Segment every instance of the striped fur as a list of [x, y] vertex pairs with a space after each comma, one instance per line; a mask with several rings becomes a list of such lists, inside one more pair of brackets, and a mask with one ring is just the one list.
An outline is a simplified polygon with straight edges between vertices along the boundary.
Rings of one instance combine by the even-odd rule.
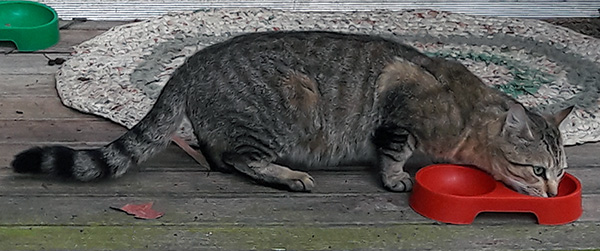
[[175, 93], [167, 90], [177, 87], [174, 85], [167, 85], [152, 109], [139, 123], [126, 133], [106, 146], [96, 149], [76, 150], [63, 146], [57, 146], [35, 147], [18, 154], [11, 164], [16, 173], [45, 173], [60, 177], [83, 181], [91, 181], [111, 177], [118, 177], [126, 173], [128, 169], [147, 159], [163, 149], [168, 145], [170, 138], [181, 122], [184, 114], [184, 100]]
[[[35, 147], [17, 155], [12, 165], [16, 172], [46, 173], [86, 181], [119, 176], [165, 147], [184, 115], [191, 121], [202, 152], [213, 168], [221, 170], [235, 169], [258, 181], [287, 188], [294, 191], [310, 191], [317, 183], [306, 173], [290, 169], [355, 164], [372, 164], [380, 167], [383, 186], [394, 191], [409, 191], [413, 185], [410, 177], [403, 169], [404, 162], [417, 150], [450, 162], [478, 166], [521, 192], [539, 196], [553, 196], [566, 163], [558, 126], [568, 112], [561, 112], [556, 116], [544, 117], [523, 108], [518, 102], [497, 90], [485, 86], [478, 78], [459, 63], [425, 56], [414, 49], [390, 39], [374, 36], [312, 31], [308, 32], [274, 32], [246, 34], [208, 47], [191, 56], [172, 76], [151, 111], [134, 127], [118, 139], [99, 149], [75, 150], [61, 146]], [[540, 171], [543, 166], [544, 175], [535, 175], [532, 170]]]

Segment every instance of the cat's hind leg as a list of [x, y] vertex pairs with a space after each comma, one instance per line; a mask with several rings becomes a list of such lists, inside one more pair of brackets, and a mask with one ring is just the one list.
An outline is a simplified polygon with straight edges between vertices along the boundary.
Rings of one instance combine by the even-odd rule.
[[233, 154], [223, 154], [223, 161], [232, 166], [239, 171], [249, 176], [259, 182], [270, 184], [270, 185], [283, 186], [292, 191], [305, 192], [311, 191], [315, 185], [314, 179], [308, 174], [304, 172], [296, 171], [292, 170], [287, 167], [283, 166], [264, 160], [251, 160], [241, 155]]
[[415, 141], [414, 137], [404, 130], [396, 128], [392, 129], [387, 128], [378, 130], [376, 133], [374, 142], [377, 148], [378, 156], [378, 163], [381, 170], [381, 176], [384, 187], [392, 191], [401, 192], [411, 191], [413, 186], [413, 181], [408, 173], [403, 169], [406, 162], [412, 155], [415, 149]]

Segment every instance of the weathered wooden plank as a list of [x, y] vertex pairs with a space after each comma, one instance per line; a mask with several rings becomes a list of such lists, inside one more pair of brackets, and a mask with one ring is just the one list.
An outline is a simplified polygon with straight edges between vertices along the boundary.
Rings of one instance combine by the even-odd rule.
[[[103, 30], [85, 29], [83, 30], [60, 30], [60, 38], [59, 42], [55, 45], [49, 48], [41, 50], [35, 51], [36, 54], [43, 53], [69, 53], [73, 51], [72, 48], [75, 45], [79, 44], [84, 41], [88, 40], [104, 32]], [[4, 53], [15, 52], [14, 47], [4, 47], [0, 46], [0, 53]]]
[[113, 27], [128, 24], [132, 21], [92, 21], [70, 20], [59, 20], [59, 26], [61, 30], [91, 30], [104, 31], [108, 30]]
[[47, 96], [45, 97], [37, 97], [33, 98], [21, 97], [4, 97], [0, 98], [0, 120], [41, 120], [50, 121], [54, 120], [85, 121], [95, 120], [100, 121], [107, 121], [106, 119], [96, 116], [82, 113], [76, 110], [64, 106], [59, 98], [55, 96]]
[[[133, 170], [123, 177], [107, 181], [89, 183], [67, 182], [42, 176], [23, 175], [14, 173], [9, 169], [0, 169], [0, 196], [39, 196], [64, 197], [75, 196], [84, 197], [88, 194], [110, 197], [116, 195], [124, 196], [157, 195], [175, 197], [202, 197], [208, 194], [238, 195], [243, 194], [281, 193], [283, 191], [260, 185], [241, 175], [216, 172], [206, 172], [206, 168], [199, 165], [193, 166], [189, 165], [189, 171], [181, 171], [174, 167], [162, 167], [160, 172], [155, 171]], [[382, 186], [376, 171], [349, 171], [343, 172], [315, 171], [310, 173], [316, 181], [315, 194], [344, 193], [377, 193], [388, 192]], [[599, 169], [580, 168], [570, 170], [570, 173], [579, 178], [583, 185], [583, 194], [600, 194], [600, 183], [597, 178], [600, 174]]]
[[[600, 167], [600, 163], [596, 155], [600, 150], [600, 144], [596, 143], [590, 143], [582, 145], [566, 147], [569, 165], [572, 167]], [[60, 142], [53, 142], [57, 137], [52, 138], [36, 137], [32, 139], [31, 137], [22, 139], [13, 134], [11, 138], [25, 144], [23, 147], [13, 145], [2, 150], [2, 146], [0, 143], [0, 165], [2, 160], [6, 155], [2, 154], [5, 153], [15, 154], [10, 150], [16, 148], [18, 149], [31, 147], [26, 143], [33, 143], [37, 144], [42, 143], [58, 144]], [[18, 128], [13, 130], [22, 131], [26, 129], [22, 127], [22, 123], [28, 123], [25, 121], [14, 122], [10, 121], [11, 122], [4, 122], [4, 130], [0, 131], [0, 140], [2, 140], [2, 136], [10, 136], [9, 128]], [[34, 127], [36, 128], [43, 128], [45, 122], [41, 121], [31, 123], [41, 124]], [[123, 128], [120, 134], [115, 132], [110, 134], [116, 136], [120, 135], [125, 130]], [[51, 136], [55, 132], [49, 131], [46, 136]], [[102, 118], [96, 123], [103, 123]], [[99, 143], [97, 142], [86, 142], [90, 144]], [[88, 117], [88, 115], [76, 115], [80, 117], [82, 116]], [[90, 120], [94, 120], [94, 117], [90, 115]], [[112, 124], [111, 122], [105, 121], [106, 124]], [[71, 123], [68, 121], [63, 121], [62, 123]], [[101, 142], [106, 142], [111, 140], [107, 140], [105, 141], [98, 141]], [[115, 125], [110, 127], [120, 127]], [[110, 139], [109, 135], [105, 138]], [[421, 162], [425, 163], [426, 159]]]
[[[140, 170], [145, 171], [191, 171], [206, 170], [206, 167], [201, 167], [190, 157], [183, 151], [176, 146], [172, 144], [168, 148], [147, 161], [140, 167]], [[54, 142], [44, 142], [40, 143], [31, 142], [27, 143], [4, 143], [0, 144], [0, 169], [3, 167], [8, 167], [14, 156], [17, 153], [35, 146], [46, 145], [54, 145]], [[78, 149], [83, 149], [99, 147], [111, 141], [111, 140], [100, 142], [91, 142], [87, 143], [83, 142], [62, 142], [67, 146]]]
[[45, 97], [49, 96], [53, 97], [57, 97], [57, 93], [55, 87], [55, 81], [54, 74], [36, 75], [0, 75], [0, 101], [9, 96], [17, 97], [32, 96]]
[[[89, 194], [99, 197], [125, 196], [137, 196], [202, 197], [208, 194], [218, 194], [224, 196], [246, 194], [280, 194], [285, 191], [257, 184], [244, 176], [236, 174], [226, 174], [218, 172], [207, 172], [201, 166], [197, 166], [197, 170], [191, 171], [170, 172], [166, 166], [162, 172], [142, 172], [135, 170], [120, 178], [106, 181], [89, 183], [67, 182], [49, 178], [45, 176], [36, 176], [16, 174], [7, 168], [0, 170], [0, 196], [13, 196], [34, 197], [39, 196], [62, 197], [84, 197]], [[319, 172], [310, 172], [317, 182], [314, 194], [344, 193], [354, 194], [359, 193], [377, 193], [388, 192], [382, 186], [374, 173], [368, 172]]]
[[64, 142], [88, 142], [88, 143], [112, 141], [126, 131], [124, 127], [106, 120], [64, 120], [36, 121], [30, 120], [12, 121], [0, 120], [0, 144], [7, 143], [36, 143], [40, 144], [45, 143], [56, 144], [60, 144]]
[[[24, 119], [47, 120], [63, 119], [72, 120], [91, 120], [104, 121], [104, 119], [91, 115], [84, 114], [63, 106], [57, 97], [39, 97], [34, 100], [21, 98], [3, 97], [0, 101], [0, 120], [15, 120]], [[600, 166], [600, 159], [595, 157], [595, 153], [600, 152], [600, 143], [589, 143], [583, 145], [571, 146], [566, 148], [568, 161], [569, 165], [575, 167], [588, 166]], [[6, 125], [6, 130], [10, 130], [10, 125]], [[32, 88], [42, 88], [40, 85]]]
[[[35, 51], [36, 54], [43, 53], [69, 53], [72, 51], [72, 47], [103, 33], [114, 26], [132, 23], [128, 21], [92, 21], [88, 22], [72, 21], [61, 21], [59, 25], [61, 27], [60, 32], [60, 41], [55, 45], [46, 49]], [[16, 52], [16, 46], [12, 43], [5, 42], [0, 44], [0, 54], [7, 53], [12, 53]]]
[[414, 223], [433, 222], [414, 212], [408, 205], [408, 194], [383, 193], [373, 194], [305, 194], [285, 192], [248, 196], [244, 194], [207, 194], [201, 197], [191, 198], [179, 198], [168, 196], [121, 196], [117, 194], [111, 197], [97, 197], [92, 193], [84, 197], [36, 197], [4, 196], [0, 197], [1, 208], [0, 221], [3, 225], [85, 225], [91, 224], [102, 225], [121, 225], [125, 224], [146, 225], [154, 223], [135, 220], [122, 213], [110, 209], [111, 206], [121, 207], [129, 203], [142, 203], [154, 201], [154, 209], [166, 212], [159, 222], [166, 224], [206, 223], [231, 224], [273, 224], [318, 222], [324, 224], [363, 223], [367, 224], [384, 223]]
[[[48, 59], [41, 54], [33, 53], [13, 53], [5, 55], [0, 54], [0, 75], [26, 75], [55, 74], [59, 66], [56, 65], [52, 66], [48, 66]], [[50, 55], [50, 58], [60, 57], [65, 59], [69, 58], [69, 54], [58, 53]]]
[[[123, 196], [116, 194], [111, 197], [96, 197], [93, 192], [84, 197], [64, 197], [4, 196], [0, 197], [1, 208], [0, 225], [26, 226], [31, 225], [57, 226], [74, 225], [102, 225], [113, 226], [126, 225], [145, 226], [158, 224], [175, 225], [234, 225], [287, 225], [316, 223], [325, 225], [376, 224], [422, 224], [435, 222], [416, 213], [409, 206], [409, 193], [389, 193], [325, 194], [280, 192], [273, 194], [255, 194], [251, 196], [244, 194], [207, 194], [201, 197], [189, 198], [180, 198], [169, 196]], [[499, 225], [515, 225], [534, 224], [537, 220], [525, 214], [504, 213], [500, 214], [487, 213], [478, 217], [473, 224], [488, 227], [492, 224]], [[154, 201], [154, 209], [166, 213], [163, 217], [156, 221], [139, 221], [121, 212], [111, 210], [110, 207], [121, 207], [129, 203], [140, 204]], [[583, 195], [584, 214], [575, 222], [598, 222], [600, 218], [600, 194]]]
[[591, 166], [600, 167], [600, 158], [597, 157], [600, 152], [600, 143], [588, 143], [580, 145], [566, 147], [565, 149], [569, 166], [575, 166], [579, 167], [586, 166]]
[[[91, 146], [97, 146], [102, 145], [111, 141], [123, 133], [125, 129], [121, 129], [121, 133], [115, 132], [111, 132], [114, 137], [106, 136], [106, 140], [102, 140], [93, 142], [63, 142], [59, 139], [55, 138], [60, 136], [49, 138], [55, 132], [49, 131], [46, 135], [47, 137], [26, 138], [22, 139], [13, 136], [11, 142], [5, 141], [0, 144], [0, 166], [7, 165], [7, 161], [15, 154], [20, 151], [37, 145], [46, 144], [65, 144], [77, 148], [83, 148]], [[182, 170], [186, 170], [195, 169], [195, 167], [184, 166], [187, 165], [196, 166], [195, 162], [189, 159], [187, 155], [174, 146], [173, 145], [172, 150], [167, 150], [156, 157], [144, 163], [145, 168], [160, 171], [160, 166], [167, 166], [170, 168], [176, 167]], [[598, 160], [593, 154], [600, 152], [600, 149], [596, 150], [598, 146], [593, 144], [587, 145], [578, 146], [576, 151], [567, 149], [570, 167], [569, 171], [575, 168], [586, 167], [600, 167]], [[411, 160], [411, 170], [414, 174], [415, 169], [429, 164], [426, 159]], [[9, 132], [0, 131], [0, 138], [10, 136]], [[88, 120], [95, 121], [93, 116]], [[37, 121], [34, 123], [45, 123], [42, 121]], [[322, 167], [327, 170], [332, 168]], [[101, 123], [102, 119], [96, 121]], [[354, 170], [358, 169], [354, 166]], [[26, 121], [21, 122], [26, 124]], [[57, 140], [55, 143], [53, 140]]]
[[516, 250], [591, 249], [600, 246], [600, 239], [596, 237], [598, 226], [593, 223], [579, 223], [560, 226], [520, 225], [499, 225], [485, 226], [477, 225], [461, 226], [429, 224], [425, 225], [393, 224], [363, 225], [359, 224], [331, 226], [314, 224], [296, 225], [257, 226], [253, 225], [161, 225], [143, 227], [119, 226], [0, 226], [0, 236], [9, 238], [0, 238], [0, 249], [5, 250], [187, 250], [359, 250]]
[[88, 30], [60, 30], [60, 38], [59, 42], [55, 45], [49, 48], [35, 52], [38, 53], [71, 53], [73, 50], [73, 46], [77, 45], [94, 37], [101, 34], [106, 31], [100, 30], [95, 30], [92, 29]]

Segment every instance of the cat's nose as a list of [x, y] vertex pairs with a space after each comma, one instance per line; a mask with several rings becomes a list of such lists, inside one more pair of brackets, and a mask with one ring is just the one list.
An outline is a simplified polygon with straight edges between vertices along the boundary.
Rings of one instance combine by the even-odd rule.
[[547, 187], [546, 191], [547, 197], [553, 197], [557, 196], [558, 192], [558, 182], [553, 180], [549, 180], [548, 182], [547, 180]]

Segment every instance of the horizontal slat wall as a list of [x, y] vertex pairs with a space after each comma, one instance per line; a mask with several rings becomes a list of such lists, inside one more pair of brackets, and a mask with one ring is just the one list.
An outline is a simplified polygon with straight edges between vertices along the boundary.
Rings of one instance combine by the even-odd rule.
[[599, 16], [600, 1], [596, 0], [580, 1], [541, 1], [537, 0], [529, 1], [459, 1], [453, 0], [447, 1], [381, 0], [377, 1], [373, 0], [275, 0], [268, 1], [262, 0], [249, 0], [245, 1], [237, 0], [142, 0], [125, 1], [109, 0], [39, 0], [56, 9], [62, 19], [83, 18], [94, 20], [122, 20], [143, 19], [164, 14], [173, 11], [188, 11], [207, 8], [259, 7], [300, 11], [366, 11], [377, 10], [434, 9], [474, 15], [539, 18], [562, 17], [595, 17]]

